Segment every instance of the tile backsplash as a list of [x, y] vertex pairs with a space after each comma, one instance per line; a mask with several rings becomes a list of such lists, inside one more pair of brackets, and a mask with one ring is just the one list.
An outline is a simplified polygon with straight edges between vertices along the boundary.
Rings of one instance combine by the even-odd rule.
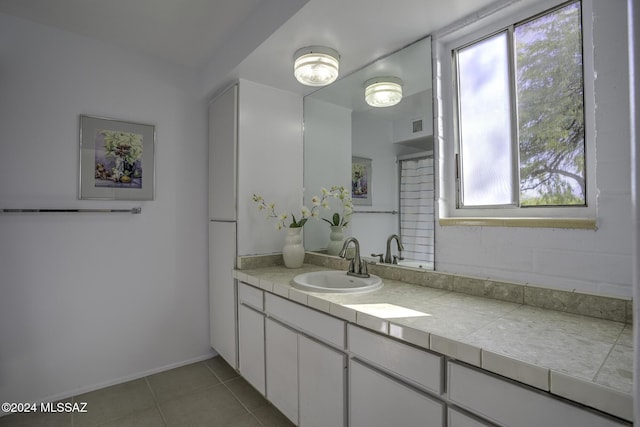
[[[371, 273], [387, 279], [400, 281], [422, 286], [461, 293], [558, 311], [589, 316], [614, 321], [632, 323], [633, 304], [631, 300], [619, 298], [594, 295], [491, 280], [438, 272], [376, 264], [371, 264], [367, 267]], [[283, 264], [281, 253], [265, 255], [238, 257], [237, 264], [238, 269], [260, 268]], [[349, 261], [336, 257], [317, 253], [307, 252], [305, 256], [305, 263], [338, 270], [347, 270]]]

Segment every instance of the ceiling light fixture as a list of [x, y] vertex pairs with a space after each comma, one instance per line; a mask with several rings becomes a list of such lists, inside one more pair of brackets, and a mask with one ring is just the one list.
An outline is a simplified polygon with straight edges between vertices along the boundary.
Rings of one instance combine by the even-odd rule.
[[368, 105], [375, 107], [388, 107], [398, 104], [401, 100], [403, 95], [402, 88], [402, 80], [395, 77], [378, 77], [376, 78], [370, 79], [365, 82], [365, 99]]
[[333, 82], [337, 79], [339, 70], [339, 56], [338, 52], [330, 48], [319, 46], [309, 46], [297, 50], [294, 55], [294, 74], [297, 80], [304, 85], [313, 86], [324, 86]]

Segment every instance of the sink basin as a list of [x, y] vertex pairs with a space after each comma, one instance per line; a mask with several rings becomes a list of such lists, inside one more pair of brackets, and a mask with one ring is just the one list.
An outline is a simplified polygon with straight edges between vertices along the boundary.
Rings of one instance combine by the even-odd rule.
[[298, 289], [311, 292], [332, 293], [356, 293], [373, 291], [383, 287], [383, 283], [380, 277], [373, 275], [367, 278], [361, 278], [349, 275], [343, 271], [335, 271], [319, 271], [300, 274], [293, 278], [292, 285]]

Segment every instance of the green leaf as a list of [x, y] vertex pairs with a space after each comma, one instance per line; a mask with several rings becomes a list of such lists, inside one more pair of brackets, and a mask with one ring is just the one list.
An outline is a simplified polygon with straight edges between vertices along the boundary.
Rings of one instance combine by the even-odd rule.
[[333, 218], [333, 225], [335, 226], [339, 226], [340, 224], [340, 215], [338, 213], [334, 213]]

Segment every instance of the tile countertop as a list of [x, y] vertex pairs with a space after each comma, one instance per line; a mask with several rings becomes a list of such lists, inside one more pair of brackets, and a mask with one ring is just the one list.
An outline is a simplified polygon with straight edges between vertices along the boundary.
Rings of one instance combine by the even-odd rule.
[[632, 390], [633, 352], [632, 328], [630, 324], [566, 313], [421, 286], [384, 278], [384, 287], [372, 292], [356, 294], [340, 294], [304, 292], [292, 287], [290, 283], [297, 274], [327, 269], [316, 265], [306, 264], [301, 269], [290, 269], [280, 266], [235, 270], [234, 277], [241, 281], [364, 327], [388, 335], [546, 391], [595, 408], [627, 420], [632, 420], [633, 407]]

